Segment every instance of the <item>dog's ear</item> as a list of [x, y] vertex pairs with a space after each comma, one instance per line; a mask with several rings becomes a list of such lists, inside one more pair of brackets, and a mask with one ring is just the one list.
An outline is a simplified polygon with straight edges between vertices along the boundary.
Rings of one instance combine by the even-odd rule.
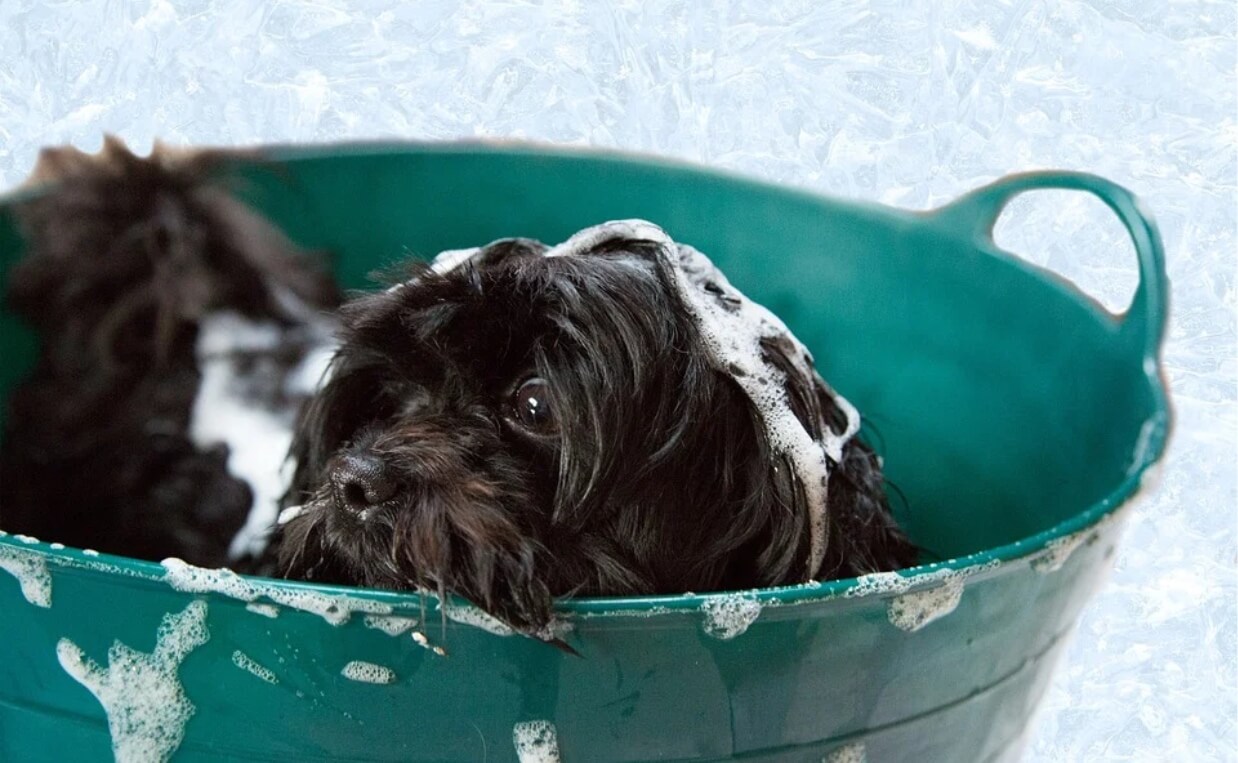
[[[832, 464], [827, 489], [827, 530], [825, 555], [813, 579], [827, 580], [905, 567], [915, 563], [917, 550], [895, 522], [888, 503], [880, 457], [857, 436], [844, 445], [839, 463]], [[786, 376], [785, 389], [792, 411], [814, 440], [822, 440], [826, 428], [835, 433], [845, 431], [847, 416], [817, 373], [810, 367], [805, 374], [793, 360], [797, 350], [787, 338], [762, 340], [764, 356]], [[797, 511], [806, 511], [802, 490], [795, 484]]]

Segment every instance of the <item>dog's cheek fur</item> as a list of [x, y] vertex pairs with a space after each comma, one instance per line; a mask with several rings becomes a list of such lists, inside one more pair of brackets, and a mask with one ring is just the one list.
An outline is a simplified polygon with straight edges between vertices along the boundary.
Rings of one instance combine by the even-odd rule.
[[[537, 632], [551, 619], [550, 556], [538, 538], [544, 536], [545, 519], [537, 509], [548, 500], [539, 493], [528, 463], [512, 456], [505, 448], [496, 425], [484, 413], [441, 415], [426, 414], [404, 421], [386, 422], [342, 448], [379, 456], [402, 487], [394, 504], [378, 507], [362, 522], [334, 505], [329, 489], [313, 485], [313, 476], [330, 472], [329, 457], [319, 467], [300, 471], [302, 496], [310, 489], [308, 510], [280, 530], [278, 572], [286, 576], [399, 590], [418, 588], [463, 596], [520, 631]], [[303, 421], [298, 439], [313, 439], [332, 412], [314, 406]], [[337, 391], [349, 389], [348, 377], [339, 377]]]
[[[827, 530], [825, 556], [813, 579], [828, 580], [902, 568], [915, 563], [919, 552], [895, 521], [889, 505], [880, 460], [871, 447], [856, 436], [844, 446], [840, 462], [832, 466], [827, 487]], [[789, 355], [794, 351], [786, 342], [768, 341], [763, 344], [764, 355], [786, 376], [786, 391], [792, 410], [814, 439], [820, 439], [826, 426], [836, 433], [843, 431], [847, 423], [846, 416], [815, 372], [808, 376], [796, 371]]]
[[[803, 583], [810, 542], [808, 501], [788, 459], [773, 451], [758, 412], [733, 380], [706, 364], [696, 331], [670, 289], [631, 267], [604, 280], [605, 271], [593, 259], [595, 283], [588, 290], [566, 291], [557, 323], [567, 328], [544, 363], [553, 387], [572, 402], [571, 417], [565, 423], [563, 465], [555, 499], [556, 526], [575, 532], [574, 539], [596, 537], [605, 553], [572, 565], [571, 541], [551, 540], [559, 568], [579, 574], [576, 593], [600, 595], [668, 593], [748, 588]], [[830, 548], [815, 579], [892, 569], [914, 561], [914, 551], [889, 516], [878, 460], [862, 442], [853, 439], [831, 474], [827, 529]], [[762, 349], [776, 370], [784, 374], [790, 406], [812, 437], [820, 442], [827, 424], [837, 433], [846, 425], [845, 416], [814, 372], [803, 370], [790, 359], [797, 349], [789, 342], [769, 341]]]

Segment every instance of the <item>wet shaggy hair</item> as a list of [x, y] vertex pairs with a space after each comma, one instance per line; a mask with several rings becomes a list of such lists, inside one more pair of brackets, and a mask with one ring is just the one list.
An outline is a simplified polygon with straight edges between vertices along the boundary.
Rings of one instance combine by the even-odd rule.
[[[543, 257], [543, 244], [517, 238], [491, 244], [454, 271], [420, 270], [408, 281], [343, 306], [344, 334], [325, 385], [303, 412], [292, 448], [297, 467], [287, 504], [304, 506], [280, 527], [269, 551], [274, 569], [287, 577], [391, 589], [427, 589], [461, 595], [519, 631], [547, 638], [554, 597], [657, 594], [742, 589], [804, 582], [810, 551], [809, 511], [790, 462], [772, 449], [758, 412], [734, 379], [711, 366], [696, 326], [650, 241], [610, 241], [578, 256]], [[826, 580], [912, 565], [916, 551], [893, 521], [885, 495], [879, 458], [856, 437], [848, 442], [829, 476], [825, 556], [814, 577]], [[798, 372], [788, 341], [764, 341], [765, 359], [784, 373], [791, 408], [813, 439], [846, 426], [845, 416], [816, 374]], [[525, 389], [538, 392], [531, 408]]]
[[[653, 241], [611, 239], [577, 255], [546, 257], [543, 244], [521, 238], [496, 242], [452, 270], [415, 265], [392, 289], [359, 297], [339, 310], [344, 332], [324, 385], [301, 412], [291, 453], [296, 469], [284, 506], [294, 507], [259, 560], [228, 559], [229, 542], [248, 517], [255, 491], [227, 470], [227, 446], [199, 447], [189, 435], [195, 401], [203, 379], [195, 349], [203, 321], [220, 310], [287, 327], [304, 318], [294, 306], [335, 309], [340, 298], [329, 278], [275, 228], [228, 194], [230, 154], [157, 152], [144, 160], [110, 139], [98, 157], [67, 149], [44, 152], [34, 177], [55, 183], [16, 210], [29, 250], [8, 275], [7, 306], [34, 329], [41, 343], [34, 370], [10, 396], [0, 448], [0, 528], [140, 558], [180, 557], [192, 563], [324, 582], [459, 594], [519, 631], [552, 640], [552, 602], [559, 596], [671, 594], [803, 583], [812, 552], [811, 510], [791, 462], [771, 445], [760, 414], [734, 378], [712, 366], [701, 335]], [[891, 517], [878, 458], [861, 439], [851, 438], [830, 468], [824, 557], [812, 577], [824, 580], [908, 566], [917, 554]], [[815, 372], [806, 372], [786, 338], [762, 341], [764, 360], [785, 377], [789, 406], [813, 440], [844, 429], [848, 418]]]
[[224, 564], [229, 541], [247, 517], [253, 496], [248, 485], [227, 472], [227, 447], [197, 448], [188, 435], [191, 410], [201, 377], [194, 353], [199, 322], [211, 311], [227, 308], [250, 318], [285, 323], [296, 321], [277, 289], [314, 308], [334, 308], [340, 300], [335, 285], [274, 227], [227, 194], [228, 155], [206, 152], [178, 154], [158, 147], [149, 158], [139, 158], [111, 137], [97, 156], [69, 148], [44, 150], [31, 180], [51, 185], [17, 208], [17, 219], [27, 244], [26, 255], [7, 274], [6, 306], [32, 327], [41, 342], [36, 365], [9, 398], [0, 450], [0, 527], [78, 546], [155, 560], [174, 555], [202, 565]]

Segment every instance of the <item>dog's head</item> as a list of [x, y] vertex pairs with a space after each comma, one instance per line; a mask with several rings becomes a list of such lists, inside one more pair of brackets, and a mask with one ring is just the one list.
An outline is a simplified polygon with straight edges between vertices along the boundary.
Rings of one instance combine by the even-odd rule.
[[335, 307], [340, 297], [333, 282], [274, 226], [231, 195], [241, 160], [253, 166], [261, 157], [235, 151], [177, 151], [157, 145], [148, 158], [134, 155], [118, 140], [108, 136], [100, 153], [91, 156], [71, 147], [44, 149], [29, 182], [37, 191], [18, 207], [19, 221], [32, 252], [11, 269], [6, 297], [8, 303], [40, 332], [80, 355], [83, 347], [104, 371], [128, 365], [146, 374], [152, 364], [166, 365], [173, 354], [191, 347], [198, 323], [212, 311], [227, 309], [249, 318], [294, 322], [307, 310]]
[[[15, 208], [28, 251], [7, 274], [4, 304], [36, 329], [40, 341], [38, 360], [29, 378], [10, 396], [0, 459], [0, 513], [6, 527], [114, 552], [157, 559], [173, 554], [206, 564], [225, 563], [227, 544], [251, 508], [252, 488], [227, 470], [228, 449], [221, 444], [194, 442], [191, 431], [196, 398], [208, 367], [252, 367], [252, 372], [225, 375], [261, 382], [235, 391], [255, 408], [291, 406], [281, 383], [318, 338], [316, 311], [337, 306], [340, 296], [330, 277], [276, 228], [230, 195], [240, 160], [258, 157], [232, 152], [198, 151], [176, 153], [157, 146], [150, 157], [138, 157], [110, 137], [96, 156], [69, 147], [44, 149], [32, 179], [32, 194]], [[248, 343], [229, 328], [246, 321], [262, 341]]]
[[[290, 500], [305, 506], [282, 526], [279, 553], [284, 575], [394, 589], [424, 588], [460, 594], [519, 630], [535, 634], [550, 621], [553, 596], [672, 593], [767, 586], [893, 567], [908, 561], [908, 546], [889, 518], [876, 457], [856, 438], [854, 412], [815, 375], [805, 352], [770, 315], [745, 300], [694, 250], [674, 246], [654, 225], [625, 223], [589, 229], [553, 251], [532, 240], [504, 240], [476, 250], [446, 254], [407, 282], [344, 307], [345, 332], [327, 382], [302, 418], [293, 451], [298, 465]], [[743, 340], [727, 336], [729, 323], [755, 321]], [[865, 527], [866, 537], [847, 537], [855, 526]]]

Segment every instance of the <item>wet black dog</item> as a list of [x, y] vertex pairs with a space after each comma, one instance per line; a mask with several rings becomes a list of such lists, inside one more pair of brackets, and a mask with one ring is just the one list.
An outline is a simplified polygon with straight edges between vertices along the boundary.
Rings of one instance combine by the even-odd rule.
[[[321, 391], [313, 392], [333, 326], [319, 315], [339, 302], [335, 286], [276, 230], [227, 194], [228, 155], [135, 156], [112, 142], [98, 158], [63, 149], [45, 154], [37, 175], [58, 184], [19, 209], [30, 252], [9, 274], [8, 304], [34, 327], [42, 340], [37, 366], [10, 399], [0, 459], [0, 528], [153, 560], [168, 557], [317, 581], [457, 593], [523, 632], [546, 635], [554, 597], [745, 589], [906, 567], [916, 555], [888, 511], [878, 457], [856, 436], [858, 413], [819, 379], [806, 352], [772, 315], [745, 299], [694, 249], [676, 245], [654, 226], [637, 222], [600, 225], [551, 250], [532, 240], [510, 240], [442, 256], [397, 286], [356, 300], [342, 308], [342, 341]], [[287, 481], [279, 472], [291, 442], [294, 469], [285, 522], [257, 561]], [[294, 438], [293, 414], [311, 393]]]
[[161, 150], [142, 160], [111, 139], [99, 155], [90, 156], [69, 148], [44, 151], [33, 179], [49, 188], [16, 210], [28, 246], [26, 256], [8, 273], [7, 306], [32, 325], [41, 340], [36, 368], [10, 397], [0, 455], [0, 528], [60, 542], [155, 560], [175, 555], [203, 565], [218, 565], [259, 551], [287, 481], [279, 475], [298, 403], [315, 387], [315, 349], [330, 340], [331, 328], [315, 313], [339, 305], [335, 285], [273, 227], [227, 194], [227, 156], [211, 153], [175, 154]]
[[344, 335], [325, 386], [306, 409], [293, 445], [297, 468], [288, 510], [272, 550], [281, 573], [290, 577], [395, 589], [427, 588], [458, 593], [522, 632], [544, 634], [555, 596], [654, 594], [776, 586], [894, 569], [914, 563], [915, 551], [890, 516], [878, 456], [855, 435], [859, 415], [813, 371], [811, 358], [774, 316], [745, 299], [696, 250], [676, 245], [652, 224], [630, 221], [591, 228], [552, 250], [533, 240], [504, 240], [478, 250], [448, 252], [404, 283], [344, 305]]

